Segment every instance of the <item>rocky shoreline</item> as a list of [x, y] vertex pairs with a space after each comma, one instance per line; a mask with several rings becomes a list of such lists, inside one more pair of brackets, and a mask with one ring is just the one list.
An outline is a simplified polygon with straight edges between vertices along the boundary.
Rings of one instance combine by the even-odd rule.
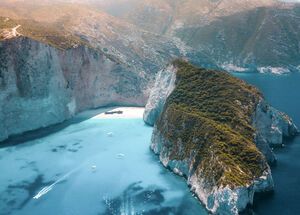
[[[175, 173], [187, 179], [187, 184], [191, 187], [191, 191], [195, 193], [202, 203], [206, 206], [207, 210], [215, 214], [238, 214], [253, 204], [254, 193], [273, 191], [274, 187], [274, 183], [272, 177], [271, 170], [267, 162], [272, 163], [277, 160], [271, 148], [274, 144], [278, 145], [283, 144], [284, 138], [297, 135], [299, 131], [290, 118], [285, 114], [275, 109], [267, 104], [267, 102], [259, 95], [253, 112], [251, 122], [256, 131], [253, 131], [254, 141], [258, 150], [263, 153], [261, 174], [249, 181], [241, 184], [232, 186], [230, 183], [217, 184], [216, 182], [208, 183], [208, 177], [206, 172], [208, 167], [203, 167], [201, 155], [192, 149], [187, 155], [184, 151], [186, 144], [180, 136], [176, 136], [176, 141], [168, 136], [178, 132], [173, 129], [185, 129], [173, 127], [172, 121], [168, 104], [170, 95], [176, 88], [179, 81], [177, 75], [178, 71], [182, 65], [174, 63], [163, 70], [157, 75], [156, 84], [152, 91], [144, 113], [144, 121], [150, 125], [154, 125], [154, 129], [151, 142], [151, 149], [159, 156], [160, 160], [165, 167], [169, 168]], [[179, 154], [183, 154], [183, 157], [177, 157], [172, 154], [176, 151]], [[168, 129], [171, 134], [167, 134], [163, 129]], [[223, 173], [223, 178], [227, 174], [225, 169]], [[209, 162], [214, 163], [214, 157]], [[188, 127], [187, 123], [183, 126]], [[180, 116], [177, 120], [181, 120]], [[178, 116], [181, 113], [177, 112]]]

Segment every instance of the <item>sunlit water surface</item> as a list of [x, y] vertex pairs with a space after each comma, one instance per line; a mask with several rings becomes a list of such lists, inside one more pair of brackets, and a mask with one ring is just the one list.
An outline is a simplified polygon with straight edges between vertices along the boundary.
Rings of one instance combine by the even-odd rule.
[[[152, 128], [145, 125], [141, 119], [92, 119], [70, 125], [62, 130], [38, 139], [13, 146], [0, 148], [0, 214], [27, 215], [51, 215], [55, 214], [64, 215], [108, 215], [113, 214], [118, 215], [155, 214], [202, 215], [207, 214], [203, 208], [191, 194], [182, 178], [176, 176], [161, 166], [156, 156], [149, 150]], [[275, 150], [279, 162], [272, 170], [276, 186], [273, 194], [260, 197], [255, 199], [255, 213], [263, 215], [295, 215], [300, 214], [300, 137], [288, 142], [285, 148]], [[293, 118], [297, 125], [300, 125], [300, 73], [279, 76], [249, 73], [235, 75], [258, 87], [273, 106], [288, 113]]]
[[158, 161], [158, 157], [154, 156], [149, 147], [152, 132], [152, 128], [145, 125], [141, 118], [135, 119], [97, 119], [91, 118], [84, 121], [70, 125], [62, 130], [44, 137], [13, 146], [0, 148], [0, 214], [23, 215], [122, 215], [136, 215], [141, 214], [148, 215], [152, 214], [159, 215], [177, 214], [188, 215], [198, 214], [203, 215], [207, 214], [203, 208], [190, 192], [184, 180], [165, 169]]

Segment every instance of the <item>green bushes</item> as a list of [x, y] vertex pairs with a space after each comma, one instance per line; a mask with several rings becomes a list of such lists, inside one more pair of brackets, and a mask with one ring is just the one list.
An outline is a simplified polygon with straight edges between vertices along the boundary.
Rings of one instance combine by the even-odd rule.
[[168, 146], [171, 154], [171, 159], [184, 159], [190, 157], [193, 153], [197, 158], [194, 164], [193, 169], [200, 172], [205, 175], [207, 183], [213, 185], [228, 185], [233, 187], [248, 184], [254, 179], [262, 175], [262, 173], [267, 167], [264, 156], [259, 152], [254, 142], [254, 129], [251, 125], [251, 117], [261, 96], [257, 89], [236, 78], [225, 72], [202, 69], [197, 68], [183, 61], [175, 61], [174, 63], [179, 69], [177, 73], [176, 88], [167, 100], [164, 111], [157, 124], [158, 128], [162, 133], [172, 144]]
[[22, 25], [18, 30], [19, 33], [26, 37], [28, 37], [41, 42], [52, 46], [59, 49], [63, 50], [75, 47], [81, 45], [87, 45], [82, 39], [76, 36], [57, 26], [50, 24], [44, 25], [40, 23], [36, 22], [32, 20], [13, 20], [2, 17], [0, 17], [0, 30], [3, 29], [12, 28], [18, 25]]

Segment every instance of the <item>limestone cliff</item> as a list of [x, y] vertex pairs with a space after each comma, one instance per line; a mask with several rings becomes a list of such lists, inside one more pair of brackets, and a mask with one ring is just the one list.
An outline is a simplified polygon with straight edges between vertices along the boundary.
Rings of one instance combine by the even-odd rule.
[[147, 103], [144, 114], [144, 121], [148, 124], [152, 126], [153, 126], [160, 114], [164, 106], [165, 102], [167, 98], [174, 89], [175, 85], [176, 73], [176, 69], [172, 64], [165, 69], [161, 70], [157, 75], [154, 86]]
[[123, 65], [100, 51], [81, 44], [69, 48], [63, 49], [26, 37], [18, 36], [0, 41], [0, 141], [12, 135], [62, 122], [78, 112], [86, 109], [109, 105], [132, 105], [141, 106], [145, 104], [146, 98], [146, 80], [137, 73], [132, 71], [129, 67]]
[[256, 134], [255, 141], [258, 148], [264, 153], [266, 157], [269, 162], [274, 162], [276, 159], [270, 147], [271, 146], [277, 146], [277, 145], [281, 146], [283, 143], [285, 137], [289, 137], [294, 136], [298, 133], [298, 129], [293, 123], [291, 119], [285, 114], [268, 105], [265, 100], [261, 100], [257, 106], [253, 119], [253, 124], [256, 129]]
[[[196, 68], [185, 62], [177, 61], [159, 74], [156, 86], [151, 94], [164, 96], [151, 96], [145, 112], [144, 118], [147, 123], [155, 121], [151, 146], [152, 150], [159, 155], [161, 162], [177, 174], [185, 177], [192, 190], [205, 205], [208, 210], [215, 214], [237, 214], [253, 203], [253, 197], [256, 192], [263, 192], [272, 190], [274, 186], [270, 169], [267, 160], [271, 162], [276, 159], [269, 145], [282, 143], [283, 137], [295, 135], [298, 131], [290, 118], [284, 114], [267, 105], [259, 91], [253, 87], [225, 72], [214, 71]], [[157, 117], [149, 116], [149, 112], [155, 112]], [[171, 76], [175, 76], [175, 81], [167, 81]], [[158, 98], [165, 101], [153, 101]], [[176, 74], [169, 75], [172, 71]], [[276, 137], [272, 134], [276, 133]]]

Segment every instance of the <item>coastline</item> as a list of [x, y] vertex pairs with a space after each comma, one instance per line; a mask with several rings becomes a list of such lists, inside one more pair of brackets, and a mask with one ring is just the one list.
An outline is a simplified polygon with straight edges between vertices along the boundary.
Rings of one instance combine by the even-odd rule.
[[[112, 106], [110, 107], [101, 107], [84, 111], [77, 114], [73, 117], [62, 122], [33, 130], [27, 131], [21, 134], [13, 135], [2, 141], [0, 141], [0, 148], [8, 147], [17, 145], [27, 141], [29, 141], [44, 137], [60, 131], [73, 124], [79, 123], [86, 120], [93, 118], [94, 119], [124, 119], [141, 118], [143, 117], [144, 107], [130, 107]], [[110, 111], [114, 111], [116, 110], [120, 110], [124, 112], [121, 114], [106, 115], [105, 112]]]
[[119, 108], [114, 108], [108, 111], [111, 112], [121, 112], [119, 113], [108, 114], [105, 112], [103, 112], [91, 118], [94, 119], [128, 119], [143, 118], [143, 115], [145, 108], [141, 107], [117, 107]]

